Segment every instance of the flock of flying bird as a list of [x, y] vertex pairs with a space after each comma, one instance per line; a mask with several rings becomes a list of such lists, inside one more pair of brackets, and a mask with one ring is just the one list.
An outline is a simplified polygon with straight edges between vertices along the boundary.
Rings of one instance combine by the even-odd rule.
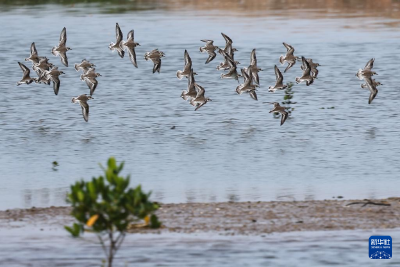
[[[234, 52], [238, 50], [232, 46], [233, 42], [226, 34], [221, 33], [226, 43], [223, 49], [215, 46], [213, 40], [200, 40], [206, 44], [200, 48], [200, 52], [209, 54], [205, 64], [209, 63], [215, 59], [218, 53], [225, 59], [215, 68], [228, 72], [220, 75], [222, 79], [236, 79], [239, 84], [236, 88], [236, 94], [248, 93], [252, 99], [257, 100], [256, 91], [260, 84], [258, 73], [263, 70], [257, 66], [256, 49], [251, 50], [250, 65], [241, 69], [241, 74], [238, 73], [237, 66], [241, 63], [234, 60]], [[30, 69], [23, 64], [18, 62], [23, 72], [23, 78], [16, 85], [35, 83], [53, 84], [54, 94], [58, 94], [60, 86], [59, 76], [65, 73], [51, 63], [47, 57], [39, 57], [34, 43], [32, 43], [29, 57], [24, 60], [32, 62], [32, 69], [37, 73], [38, 78], [30, 78]], [[197, 110], [208, 102], [213, 100], [205, 96], [205, 89], [195, 82], [194, 73], [192, 66], [192, 61], [186, 49], [184, 55], [185, 64], [183, 70], [177, 70], [177, 78], [181, 80], [185, 76], [188, 81], [188, 88], [181, 93], [181, 97], [192, 105]], [[81, 63], [73, 65], [77, 71], [82, 70], [81, 80], [85, 81], [90, 91], [90, 95], [84, 94], [72, 98], [72, 103], [79, 103], [82, 109], [83, 118], [87, 123], [89, 116], [89, 107], [88, 102], [92, 97], [98, 84], [97, 77], [102, 76], [95, 71], [95, 65], [84, 58]], [[282, 65], [288, 63], [284, 73], [294, 66], [299, 59], [302, 63], [301, 68], [303, 72], [301, 77], [296, 77], [296, 83], [305, 82], [307, 86], [311, 85], [318, 76], [318, 63], [314, 63], [311, 58], [299, 57], [294, 56], [295, 49], [287, 43], [282, 43], [287, 50], [285, 55], [280, 56], [279, 60]], [[116, 25], [116, 42], [110, 42], [109, 50], [116, 51], [122, 59], [127, 51], [131, 62], [137, 68], [135, 47], [141, 45], [134, 40], [134, 30], [130, 31], [127, 36], [127, 41], [123, 41], [123, 34], [117, 22]], [[364, 68], [359, 70], [356, 75], [360, 80], [364, 79], [366, 83], [361, 85], [362, 89], [367, 87], [370, 91], [369, 105], [378, 93], [376, 87], [382, 84], [371, 77], [377, 73], [372, 71], [374, 59], [371, 59]], [[61, 32], [58, 46], [53, 47], [51, 51], [54, 56], [59, 56], [64, 66], [68, 67], [67, 51], [72, 49], [66, 46], [67, 35], [65, 26]], [[166, 55], [161, 51], [155, 49], [150, 52], [145, 52], [144, 59], [153, 61], [153, 73], [160, 73], [161, 67], [161, 58]], [[276, 82], [274, 86], [269, 86], [268, 92], [286, 89], [287, 85], [283, 84], [283, 76], [279, 68], [275, 65]], [[287, 110], [277, 102], [271, 102], [275, 106], [269, 113], [276, 112], [281, 114], [281, 126], [289, 116]], [[239, 77], [243, 77], [243, 83], [239, 82]]]

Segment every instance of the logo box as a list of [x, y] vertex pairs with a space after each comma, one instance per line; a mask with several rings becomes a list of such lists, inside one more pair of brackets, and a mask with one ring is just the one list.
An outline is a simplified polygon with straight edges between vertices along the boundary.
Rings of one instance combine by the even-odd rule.
[[392, 257], [392, 240], [391, 236], [371, 236], [369, 239], [369, 258], [372, 259], [391, 259]]

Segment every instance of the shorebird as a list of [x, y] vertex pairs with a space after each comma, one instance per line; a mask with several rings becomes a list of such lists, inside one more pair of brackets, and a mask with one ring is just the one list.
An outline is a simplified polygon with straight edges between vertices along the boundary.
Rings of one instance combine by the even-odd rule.
[[[229, 59], [225, 57], [224, 58], [224, 62], [222, 62], [215, 68], [218, 70], [229, 70], [231, 67], [230, 63], [229, 62], [229, 61], [233, 61], [235, 64], [236, 65], [240, 64], [240, 62], [234, 60], [233, 56], [235, 55], [230, 56], [227, 54], [226, 54], [229, 58]], [[221, 51], [221, 54], [225, 52], [223, 51]]]
[[269, 111], [269, 113], [276, 112], [282, 113], [281, 114], [281, 123], [280, 125], [282, 126], [286, 120], [288, 116], [288, 112], [286, 112], [286, 108], [281, 106], [280, 105], [278, 102], [269, 102], [269, 104], [273, 104], [274, 106], [274, 108], [273, 109]]
[[219, 49], [217, 48], [219, 47], [215, 46], [214, 47], [213, 40], [201, 40], [202, 42], [206, 42], [205, 46], [204, 47], [200, 47], [200, 52], [207, 52], [209, 55], [208, 59], [206, 60], [205, 64], [207, 64], [213, 60], [216, 56], [215, 50]]
[[258, 68], [257, 63], [256, 53], [256, 49], [253, 49], [251, 53], [251, 55], [250, 60], [251, 58], [250, 64], [248, 68], [249, 69], [251, 69], [252, 77], [253, 77], [253, 81], [259, 85], [259, 79], [258, 72], [263, 70], [260, 68]]
[[237, 68], [235, 62], [224, 52], [222, 52], [222, 54], [228, 62], [230, 67], [229, 70], [230, 71], [226, 74], [221, 74], [221, 79], [226, 78], [232, 78], [238, 81], [239, 84], [239, 80], [238, 77], [242, 76], [237, 73]]
[[88, 95], [84, 94], [77, 97], [73, 97], [72, 99], [72, 103], [79, 103], [82, 109], [82, 114], [85, 121], [88, 122], [89, 116], [89, 106], [87, 102], [88, 100], [93, 99], [91, 96], [86, 96]]
[[219, 48], [219, 53], [222, 50], [223, 51], [229, 55], [233, 54], [233, 52], [238, 51], [237, 49], [232, 47], [233, 42], [232, 39], [225, 34], [221, 32], [221, 34], [224, 38], [226, 42], [225, 48], [223, 50]]
[[66, 52], [72, 48], [66, 47], [67, 36], [66, 32], [66, 28], [64, 27], [61, 32], [58, 46], [52, 48], [52, 51], [51, 51], [54, 56], [60, 56], [61, 61], [67, 68], [68, 66], [68, 59], [66, 53]]
[[197, 95], [197, 91], [195, 86], [195, 82], [193, 69], [191, 69], [190, 72], [188, 79], [188, 89], [183, 91], [182, 90], [181, 96], [185, 101], [189, 99], [190, 100], [195, 99]]
[[[316, 79], [319, 72], [318, 71], [317, 67], [321, 65], [318, 63], [314, 63], [312, 59], [310, 58], [306, 59], [307, 63], [308, 62], [311, 69], [311, 74], [314, 79]], [[302, 64], [301, 69], [304, 70], [304, 66]], [[303, 59], [300, 57], [298, 57], [298, 60]]]
[[44, 77], [45, 75], [47, 80], [51, 80], [53, 83], [53, 88], [55, 95], [59, 95], [58, 94], [60, 86], [60, 83], [59, 76], [64, 73], [63, 71], [59, 71], [57, 67], [53, 67], [50, 71], [45, 71], [44, 73]]
[[165, 56], [165, 54], [161, 51], [157, 50], [159, 49], [155, 49], [150, 52], [146, 52], [144, 57], [147, 62], [150, 59], [154, 64], [153, 69], [153, 73], [157, 72], [160, 73], [161, 65], [161, 58]]
[[270, 86], [268, 90], [270, 92], [275, 92], [277, 90], [282, 90], [286, 88], [288, 86], [283, 84], [283, 76], [282, 74], [276, 65], [275, 64], [274, 70], [275, 68], [276, 82], [274, 86]]
[[35, 81], [35, 82], [40, 84], [44, 83], [45, 84], [50, 85], [51, 81], [43, 72]]
[[92, 96], [98, 84], [98, 82], [96, 78], [97, 77], [101, 76], [101, 74], [95, 72], [95, 68], [89, 68], [87, 72], [81, 75], [81, 80], [86, 82], [86, 83], [90, 90], [90, 96]]
[[116, 50], [121, 58], [123, 58], [125, 53], [122, 47], [122, 43], [123, 35], [118, 23], [116, 23], [116, 29], [115, 27], [116, 33], [116, 43], [111, 42], [109, 46], [109, 49], [113, 51]]
[[204, 96], [205, 92], [205, 89], [196, 83], [195, 82], [195, 87], [196, 87], [198, 91], [196, 97], [193, 99], [192, 99], [190, 103], [194, 106], [196, 107], [195, 110], [196, 111], [204, 105], [209, 101], [213, 101], [209, 98]]
[[[380, 81], [376, 81], [375, 79], [370, 80], [372, 81], [372, 85], [376, 87], [382, 85], [384, 85], [379, 82]], [[361, 84], [361, 88], [366, 89], [368, 88], [368, 84], [366, 82], [365, 84]]]
[[379, 75], [376, 72], [372, 71], [373, 66], [374, 62], [375, 59], [373, 58], [369, 60], [364, 68], [365, 69], [359, 69], [359, 70], [356, 74], [357, 77], [361, 80], [365, 77], [370, 77], [374, 75]]
[[243, 68], [241, 71], [244, 78], [244, 83], [237, 86], [236, 90], [237, 94], [248, 93], [249, 93], [252, 99], [257, 100], [258, 100], [256, 92], [256, 87], [258, 87], [258, 85], [256, 85], [252, 84], [252, 76], [251, 69], [246, 68], [248, 69]]
[[283, 64], [285, 63], [285, 60], [288, 64], [288, 65], [284, 71], [284, 73], [288, 70], [296, 63], [296, 59], [297, 59], [294, 55], [294, 53], [295, 49], [290, 45], [283, 42], [283, 45], [286, 47], [287, 51], [285, 56], [281, 55], [280, 59], [280, 63]]
[[27, 58], [25, 58], [25, 61], [30, 61], [33, 63], [31, 64], [38, 63], [40, 58], [39, 58], [37, 50], [35, 46], [35, 45], [34, 41], [31, 45], [30, 50], [30, 56]]
[[313, 76], [311, 74], [311, 68], [309, 64], [303, 56], [302, 58], [302, 63], [303, 75], [300, 77], [296, 77], [296, 83], [300, 83], [304, 81], [305, 81], [307, 86], [308, 86], [312, 84], [314, 80]]
[[83, 81], [85, 77], [91, 78], [95, 78], [101, 76], [103, 76], [99, 73], [94, 72], [97, 70], [94, 68], [89, 68], [85, 73], [80, 76], [82, 81]]
[[19, 62], [18, 63], [23, 72], [23, 76], [21, 80], [18, 83], [17, 81], [17, 86], [21, 85], [22, 84], [29, 84], [37, 80], [35, 78], [30, 78], [30, 69], [23, 64]]
[[[134, 39], [134, 30], [130, 30], [132, 31], [129, 31], [127, 36], [127, 40], [126, 42], [122, 42], [122, 47], [124, 47], [127, 49], [129, 56], [130, 59], [133, 65], [137, 68], [138, 68], [138, 66], [136, 60], [135, 46], [140, 46], [140, 44], [135, 42]], [[122, 37], [122, 32], [121, 35]]]
[[368, 77], [364, 76], [364, 80], [366, 81], [366, 84], [368, 88], [370, 91], [370, 95], [369, 99], [368, 104], [371, 104], [374, 99], [376, 96], [378, 92], [376, 85], [374, 85], [374, 81], [373, 81], [371, 77]]
[[47, 57], [41, 57], [38, 63], [34, 63], [33, 65], [33, 69], [37, 74], [40, 77], [44, 75], [42, 74], [46, 71], [51, 70], [49, 69], [55, 66], [51, 63], [49, 61]]
[[[192, 61], [186, 49], [184, 53], [185, 64], [183, 70], [184, 71], [178, 70], [177, 73], [177, 78], [181, 80], [184, 77], [189, 77], [190, 74], [192, 69]], [[194, 73], [192, 74], [196, 75], [198, 74]]]
[[91, 63], [85, 59], [83, 59], [81, 63], [77, 64], [79, 63], [74, 64], [74, 66], [77, 72], [81, 69], [82, 69], [83, 73], [85, 73], [91, 68], [95, 67], [96, 66], [92, 63]]

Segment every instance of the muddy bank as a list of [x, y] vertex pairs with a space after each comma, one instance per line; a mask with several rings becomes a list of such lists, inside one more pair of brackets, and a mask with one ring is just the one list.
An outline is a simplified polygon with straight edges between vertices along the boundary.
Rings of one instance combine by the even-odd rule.
[[[313, 201], [267, 202], [243, 202], [163, 204], [157, 213], [164, 225], [163, 229], [158, 230], [140, 229], [135, 231], [145, 233], [164, 232], [197, 233], [211, 232], [229, 234], [245, 234], [256, 235], [266, 233], [300, 231], [335, 230], [374, 229], [400, 228], [400, 198], [389, 198], [387, 199], [374, 200], [370, 202], [363, 200], [335, 200]], [[69, 215], [70, 207], [51, 207], [47, 208], [17, 209], [0, 211], [0, 229], [4, 230], [10, 228], [36, 228], [44, 231], [58, 229], [73, 223], [73, 218]]]

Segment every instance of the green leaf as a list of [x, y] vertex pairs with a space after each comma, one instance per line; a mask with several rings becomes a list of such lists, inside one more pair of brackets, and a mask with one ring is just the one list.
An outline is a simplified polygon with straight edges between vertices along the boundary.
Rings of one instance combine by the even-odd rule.
[[150, 218], [150, 228], [159, 228], [161, 227], [161, 223], [158, 219], [158, 217], [154, 214], [152, 214]]
[[77, 193], [78, 200], [82, 202], [84, 201], [84, 197], [85, 197], [83, 192], [82, 192], [80, 189]]
[[69, 232], [70, 232], [73, 237], [79, 237], [81, 230], [81, 226], [75, 223], [74, 223], [72, 227], [66, 226], [64, 226], [65, 229]]
[[97, 198], [97, 194], [95, 184], [94, 182], [88, 182], [87, 185], [90, 196], [92, 200], [96, 200]]
[[114, 157], [110, 157], [108, 161], [108, 169], [115, 170], [117, 169], [116, 161]]

